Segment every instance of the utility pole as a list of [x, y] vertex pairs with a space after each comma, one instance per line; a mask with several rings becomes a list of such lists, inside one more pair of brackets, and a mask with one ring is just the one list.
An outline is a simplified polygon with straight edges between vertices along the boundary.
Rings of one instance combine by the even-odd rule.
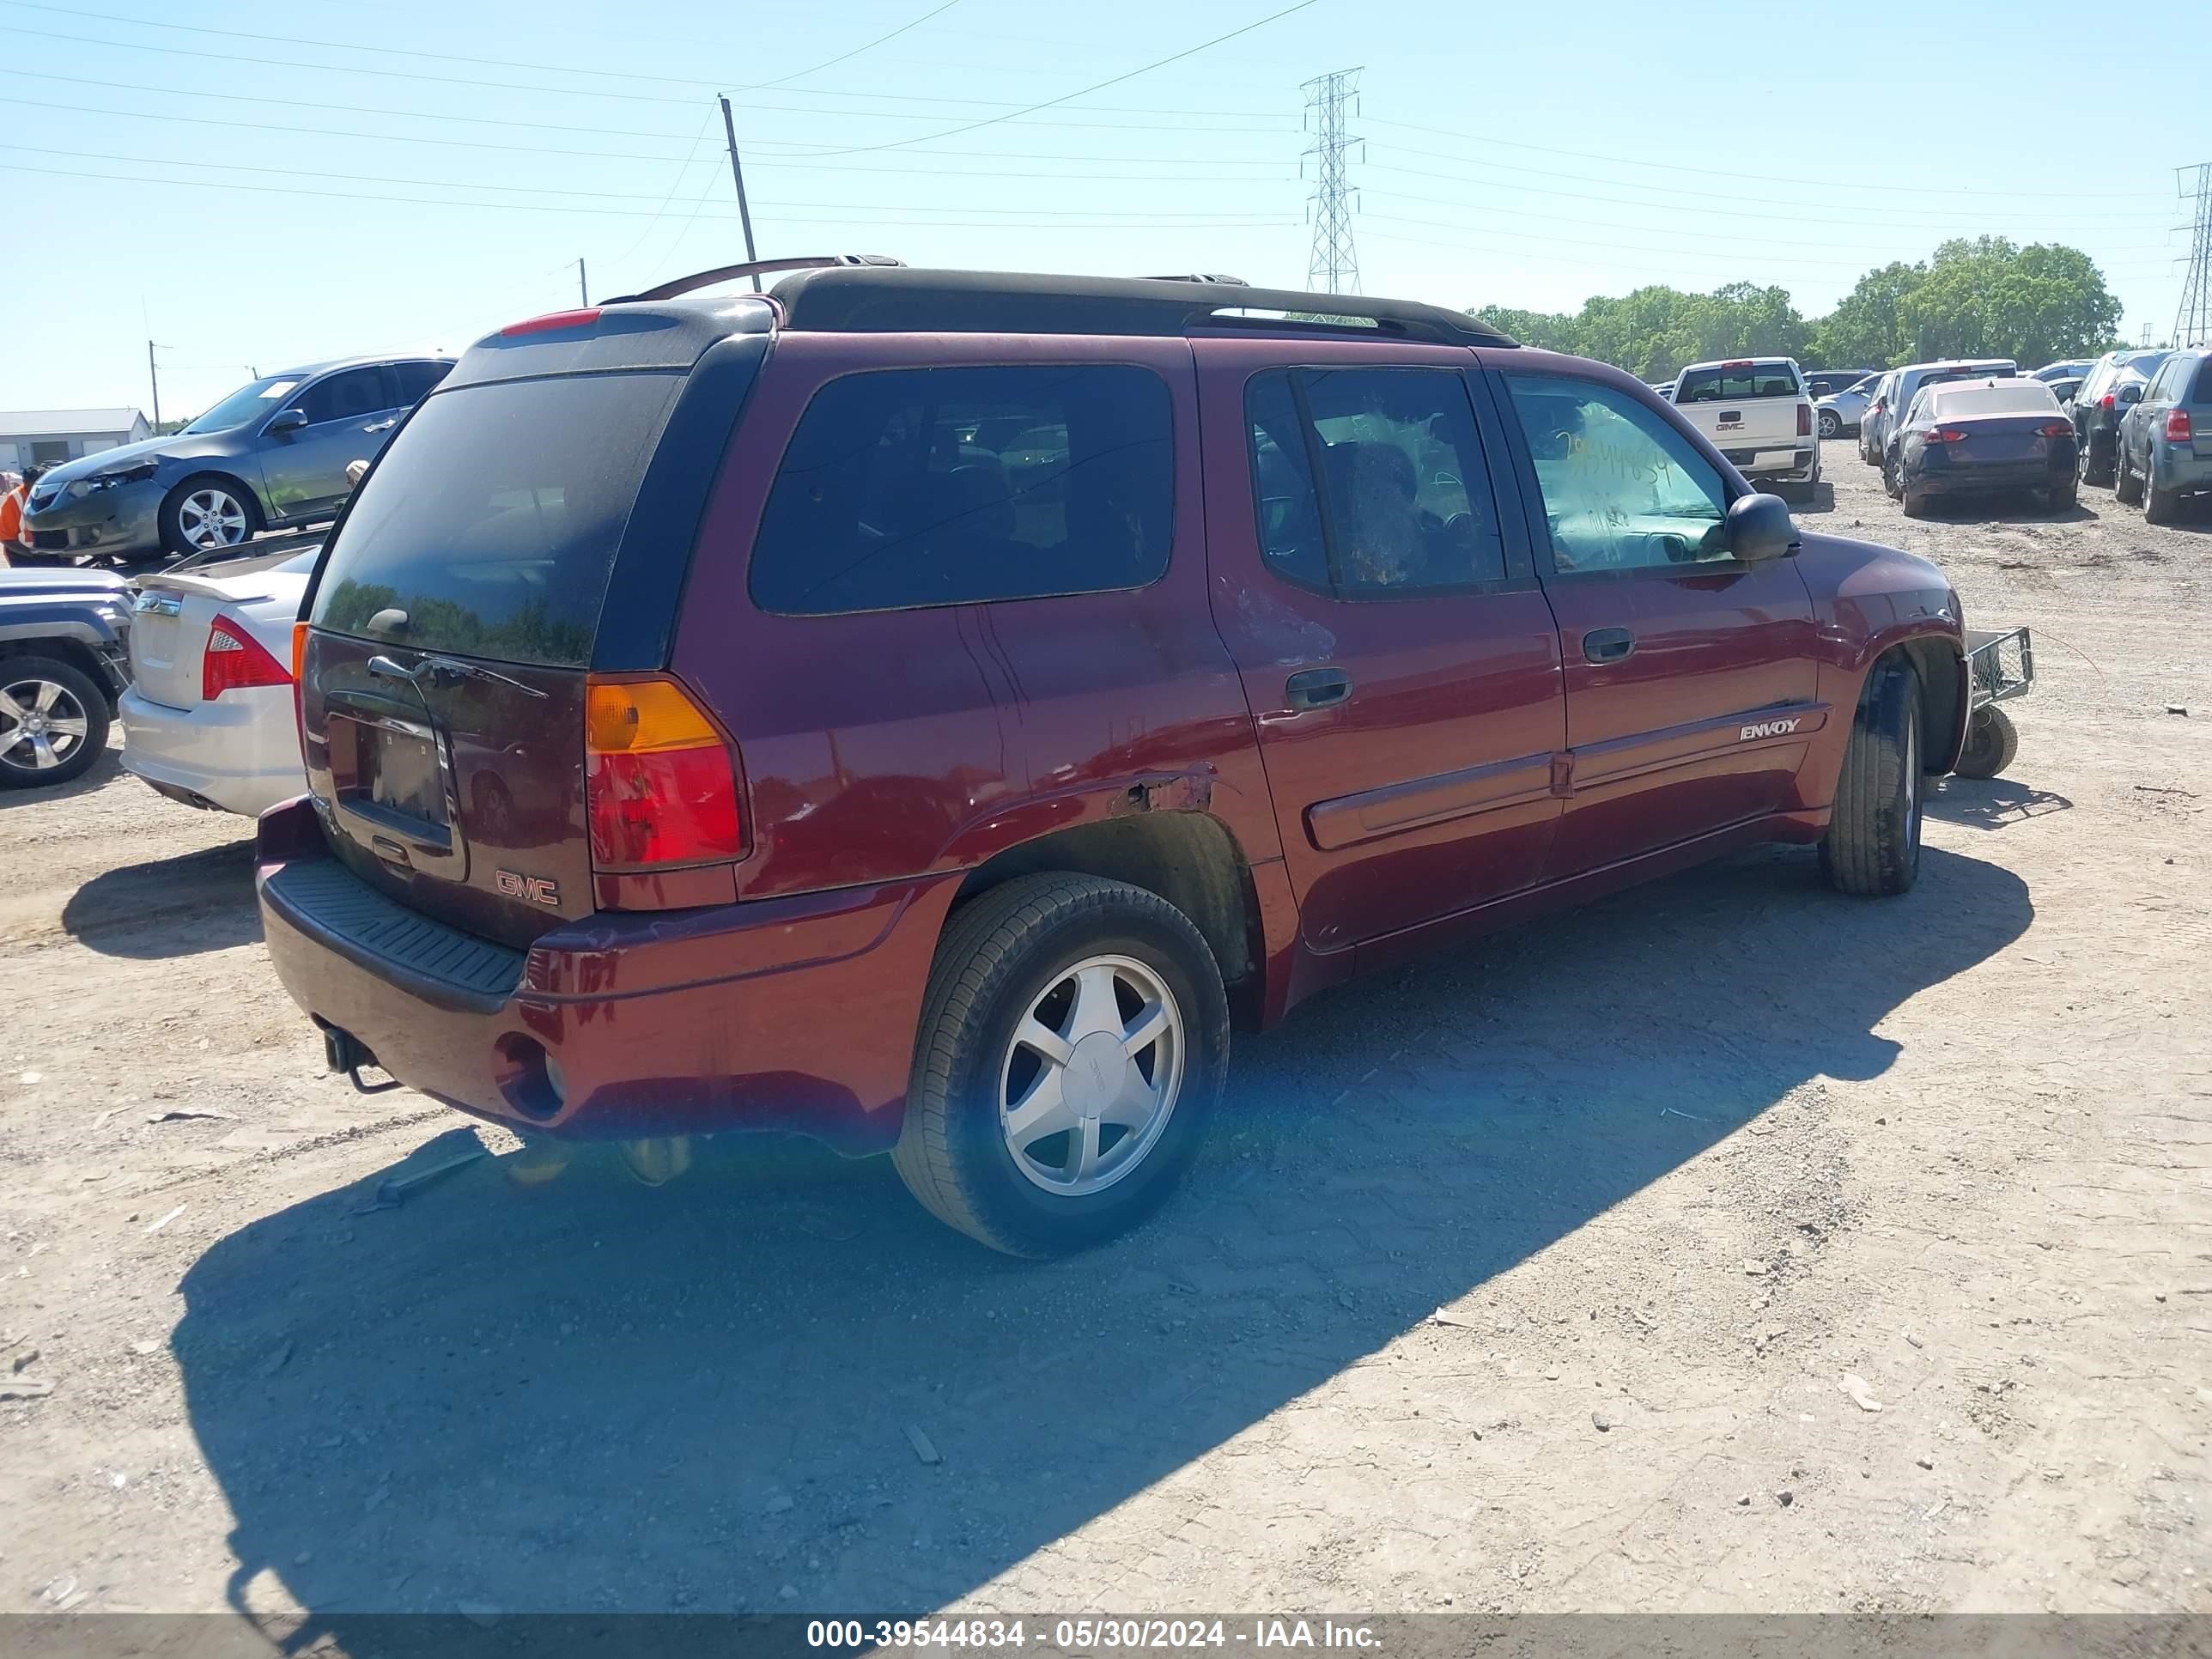
[[588, 309], [589, 304], [585, 259], [580, 256], [576, 262], [579, 274], [580, 295], [580, 305]]
[[149, 338], [147, 344], [152, 398], [154, 424], [157, 431], [161, 423], [158, 383], [158, 367], [155, 360], [156, 343]]
[[[739, 210], [748, 263], [757, 259], [738, 150], [735, 140], [731, 105], [727, 96], [720, 96], [720, 101]], [[762, 291], [761, 277], [756, 273], [751, 278], [753, 291]]]
[[1346, 175], [1346, 151], [1359, 141], [1347, 135], [1345, 123], [1347, 106], [1355, 103], [1359, 68], [1329, 73], [1304, 83], [1308, 126], [1316, 135], [1315, 145], [1306, 154], [1316, 161], [1316, 172], [1310, 216], [1313, 228], [1308, 287], [1321, 291], [1360, 293], [1360, 280], [1351, 222], [1352, 210]]
[[[2212, 162], [2202, 162], [2192, 167], [2177, 168], [2177, 181], [2183, 200], [2193, 206], [2193, 234], [2189, 268], [2174, 325], [2172, 344], [2179, 349], [2212, 344]], [[2188, 177], [2194, 174], [2193, 191]]]

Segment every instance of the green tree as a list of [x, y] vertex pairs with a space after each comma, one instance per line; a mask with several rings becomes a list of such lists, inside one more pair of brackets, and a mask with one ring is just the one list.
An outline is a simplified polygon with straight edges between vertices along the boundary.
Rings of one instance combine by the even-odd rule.
[[1926, 265], [1894, 262], [1866, 273], [1833, 310], [1814, 326], [1810, 353], [1820, 364], [1849, 367], [1885, 368], [1914, 360], [1901, 311], [1904, 300], [1926, 277]]

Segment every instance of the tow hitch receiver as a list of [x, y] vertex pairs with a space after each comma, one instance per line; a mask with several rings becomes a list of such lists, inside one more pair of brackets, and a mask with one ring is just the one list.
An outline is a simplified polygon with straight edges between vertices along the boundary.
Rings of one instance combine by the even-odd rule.
[[325, 1024], [323, 1029], [327, 1070], [346, 1075], [357, 1091], [364, 1094], [381, 1093], [402, 1086], [398, 1079], [389, 1077], [379, 1083], [365, 1082], [361, 1074], [362, 1068], [379, 1066], [374, 1053], [347, 1030]]

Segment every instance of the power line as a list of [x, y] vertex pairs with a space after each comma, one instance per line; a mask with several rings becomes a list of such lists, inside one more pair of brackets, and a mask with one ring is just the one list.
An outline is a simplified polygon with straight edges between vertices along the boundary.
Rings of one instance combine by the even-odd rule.
[[862, 54], [923, 24], [958, 3], [958, 0], [945, 0], [943, 3], [906, 23], [857, 47], [806, 69], [771, 81], [756, 84], [759, 88], [771, 88], [807, 76]]
[[[676, 159], [673, 155], [549, 148], [534, 144], [506, 144], [414, 134], [378, 133], [134, 110], [117, 110], [1, 95], [0, 104], [89, 115], [326, 137], [473, 149], [538, 155], [628, 161], [661, 161]], [[1097, 162], [1107, 159], [1097, 155], [1024, 151], [1011, 154], [991, 150], [911, 151], [908, 159], [924, 162], [939, 157]], [[1278, 161], [1223, 157], [1111, 157], [1113, 164], [1170, 167], [1205, 165], [1279, 168], [1285, 164]], [[770, 166], [913, 177], [925, 169], [801, 161], [787, 157], [763, 157]], [[1097, 178], [1121, 181], [1151, 181], [1153, 175], [1080, 174], [930, 167], [926, 171], [982, 177]], [[556, 124], [500, 122], [493, 125], [518, 125], [586, 133], [606, 131], [607, 136], [682, 138], [681, 133], [629, 134], [605, 130], [562, 126]], [[469, 118], [331, 106], [364, 113], [405, 116], [411, 118], [472, 119]], [[1186, 175], [1212, 182], [1237, 182], [1240, 175]], [[258, 100], [289, 105], [296, 100]]]
[[812, 150], [807, 153], [821, 156], [836, 156], [872, 152], [937, 141], [1006, 122], [1022, 120], [1025, 117], [1126, 82], [1199, 53], [1310, 7], [1317, 0], [1297, 0], [1295, 3], [1220, 35], [1135, 69], [1062, 95], [1024, 106], [1010, 114], [989, 118], [921, 137], [838, 149]]
[[2189, 268], [2176, 314], [2172, 343], [2177, 348], [2212, 344], [2212, 162], [2204, 162], [2190, 168], [2177, 169], [2177, 183], [2186, 202], [2190, 195], [2182, 176], [2191, 172], [2195, 176], [2193, 230]]
[[1856, 181], [1810, 179], [1799, 177], [1753, 173], [1648, 161], [1639, 158], [1531, 144], [1430, 125], [1378, 119], [1375, 125], [1461, 139], [1468, 143], [1622, 165], [1760, 182], [1798, 185], [1826, 189], [1838, 188], [1941, 195], [1948, 198], [1984, 195], [2029, 197], [2039, 199], [2063, 198], [2111, 200], [2112, 191], [2058, 192], [2039, 190], [2015, 191], [1985, 191], [1942, 187], [1863, 184]]
[[1308, 277], [1309, 289], [1332, 293], [1360, 293], [1360, 278], [1352, 232], [1346, 172], [1346, 151], [1356, 141], [1348, 136], [1345, 125], [1346, 106], [1356, 97], [1359, 68], [1328, 73], [1302, 84], [1316, 141], [1306, 154], [1316, 162], [1310, 213], [1312, 232]]
[[[458, 200], [210, 180], [182, 179], [123, 173], [91, 172], [22, 165], [15, 171], [42, 175], [179, 187], [246, 191], [476, 210], [586, 214], [617, 217], [652, 217], [641, 210]], [[1033, 217], [1006, 220], [911, 221], [907, 224], [916, 230], [945, 228], [1034, 229], [1223, 228], [1243, 229], [1288, 227], [1298, 222], [1290, 217], [1257, 215], [1203, 215], [1183, 220], [1122, 221], [1096, 218], [1062, 222]], [[882, 213], [994, 213], [1000, 210], [963, 207], [939, 209], [885, 206], [867, 210], [875, 216], [856, 219], [779, 216], [776, 222], [886, 227]], [[734, 216], [709, 216], [735, 223]], [[801, 208], [841, 204], [791, 204]]]

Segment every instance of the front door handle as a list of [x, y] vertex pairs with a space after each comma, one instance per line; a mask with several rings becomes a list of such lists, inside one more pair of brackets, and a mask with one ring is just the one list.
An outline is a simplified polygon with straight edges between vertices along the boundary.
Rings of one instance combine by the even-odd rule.
[[364, 433], [374, 433], [390, 429], [397, 424], [396, 417], [392, 417], [380, 422], [363, 426], [362, 429]]
[[1344, 702], [1349, 697], [1352, 685], [1349, 675], [1337, 669], [1313, 669], [1294, 673], [1285, 681], [1285, 693], [1293, 709], [1311, 709], [1332, 706]]
[[1634, 636], [1628, 629], [1617, 628], [1587, 630], [1583, 636], [1583, 651], [1587, 660], [1595, 665], [1606, 665], [1625, 660], [1632, 653], [1635, 645]]

